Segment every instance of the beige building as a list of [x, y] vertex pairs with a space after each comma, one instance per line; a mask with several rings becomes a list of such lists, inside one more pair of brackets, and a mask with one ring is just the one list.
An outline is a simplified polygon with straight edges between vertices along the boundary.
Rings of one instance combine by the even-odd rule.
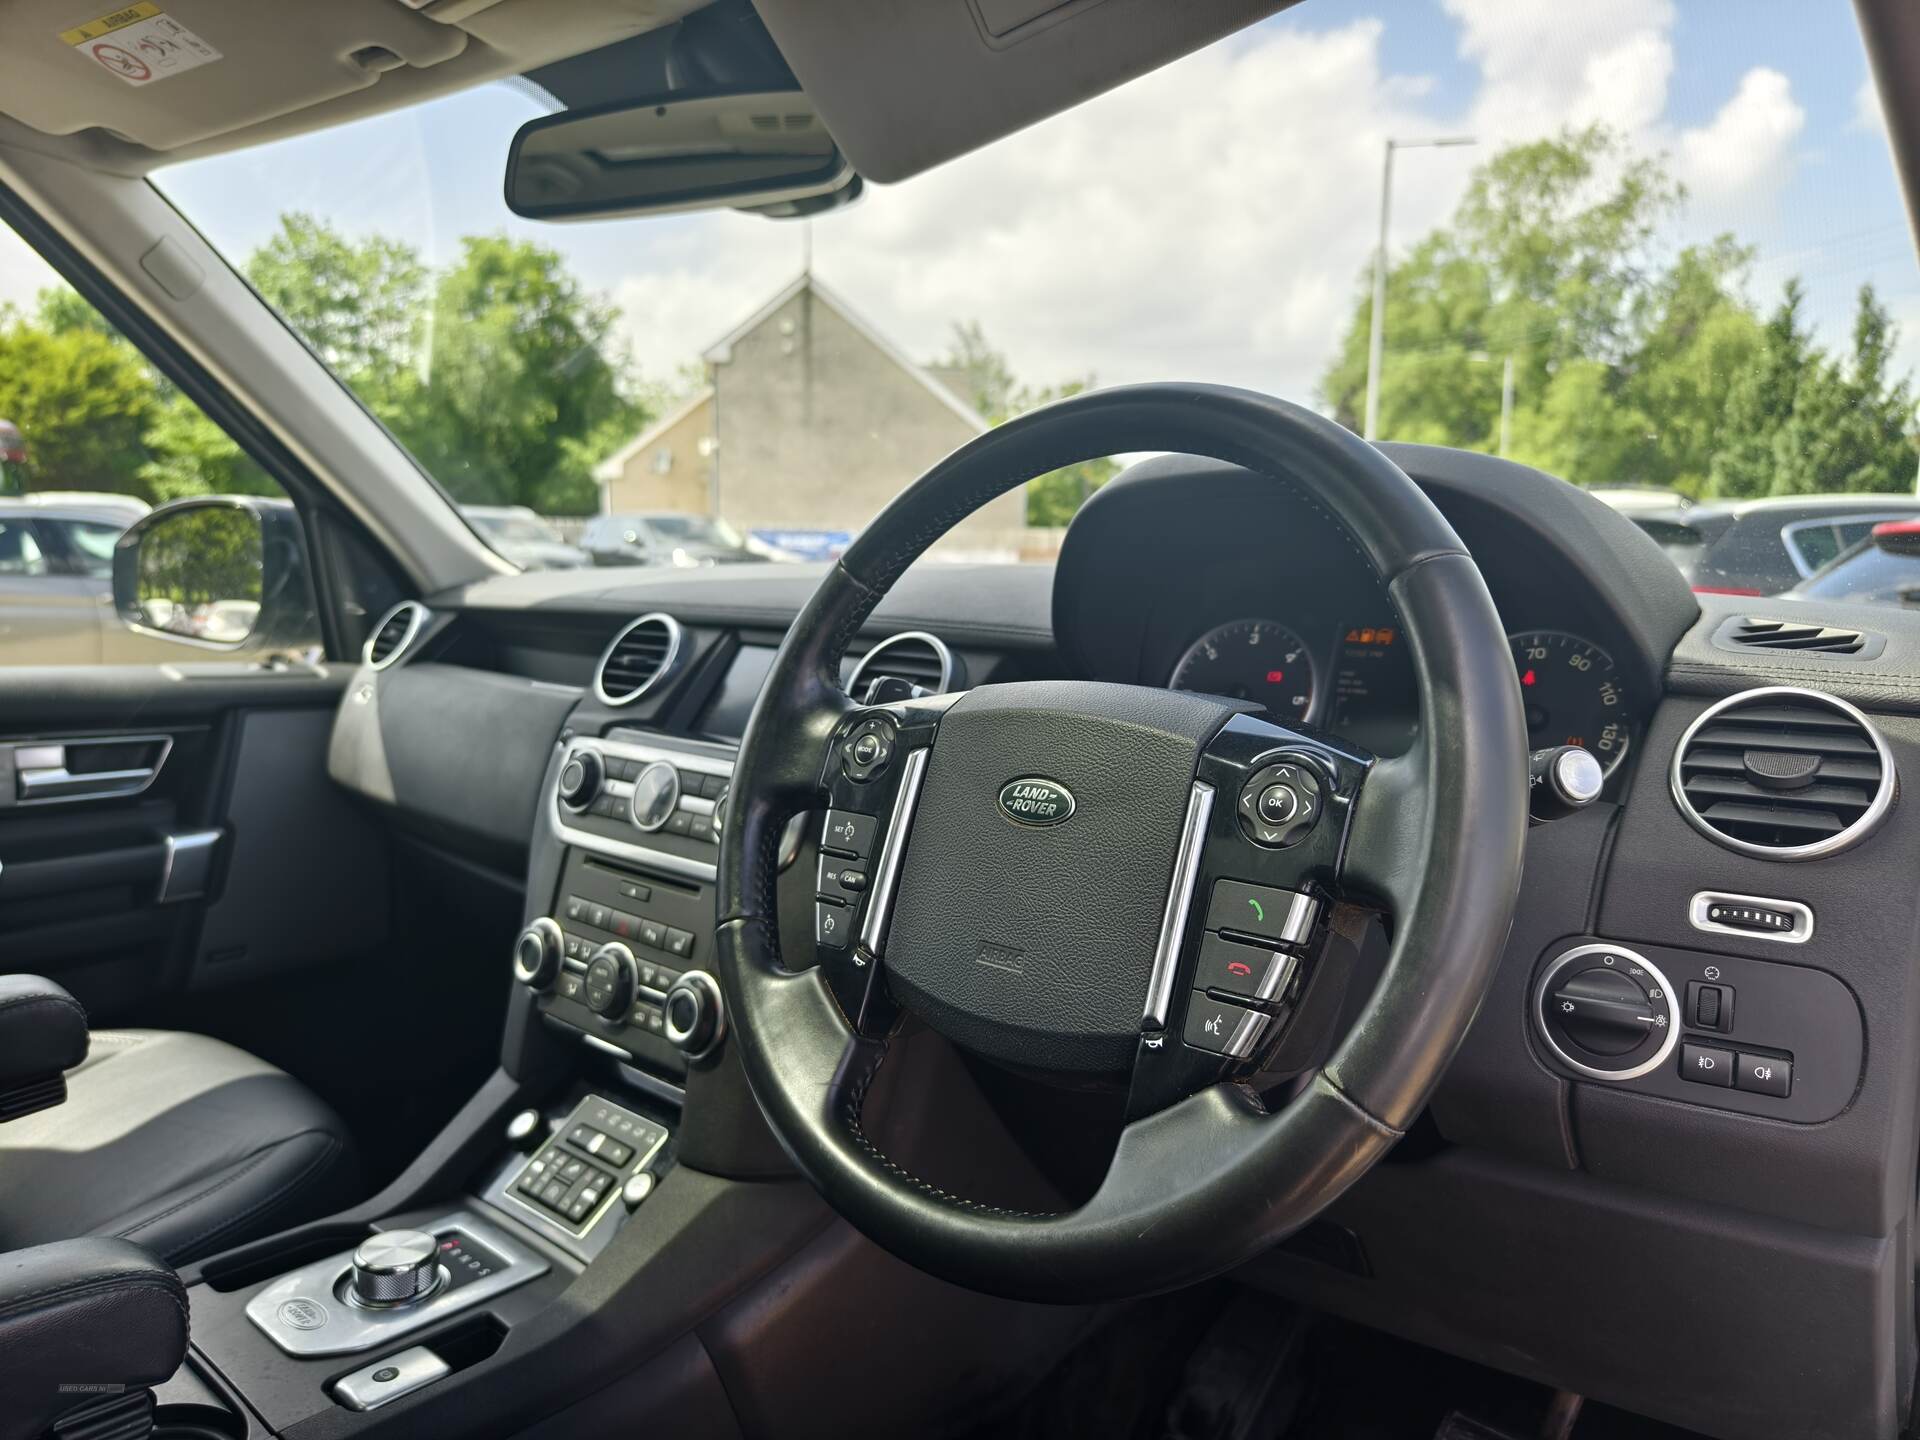
[[[744, 531], [805, 551], [856, 534], [894, 495], [944, 455], [986, 429], [986, 423], [954, 390], [905, 355], [815, 278], [804, 274], [703, 353], [710, 384], [604, 462], [598, 469], [605, 512], [671, 510], [718, 514]], [[951, 557], [1011, 558], [1024, 547], [1024, 490], [1014, 490], [963, 522], [939, 547]]]

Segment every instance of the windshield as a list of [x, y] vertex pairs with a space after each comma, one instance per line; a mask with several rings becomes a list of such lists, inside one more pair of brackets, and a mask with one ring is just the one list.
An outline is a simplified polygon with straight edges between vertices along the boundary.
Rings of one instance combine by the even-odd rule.
[[499, 515], [466, 510], [467, 518], [485, 535], [493, 539], [510, 543], [560, 543], [562, 537], [554, 527], [533, 516]]
[[738, 532], [723, 520], [687, 515], [663, 515], [649, 518], [645, 523], [657, 536], [672, 544], [690, 543], [739, 549], [743, 542]]
[[[983, 428], [1087, 385], [1171, 378], [1228, 382], [1309, 402], [1361, 433], [1503, 453], [1592, 489], [1658, 538], [1700, 588], [1769, 595], [1790, 589], [1856, 538], [1842, 529], [1721, 526], [1713, 507], [1848, 493], [1912, 497], [1917, 483], [1912, 367], [1920, 356], [1920, 286], [1881, 117], [1850, 6], [1639, 1], [1578, 8], [1537, 0], [1442, 0], [1423, 6], [1302, 5], [1054, 119], [808, 222], [729, 212], [549, 225], [514, 219], [500, 199], [503, 162], [515, 128], [549, 108], [530, 84], [502, 83], [335, 130], [161, 170], [156, 181], [461, 504], [525, 505], [578, 539], [593, 514], [712, 516], [766, 559], [831, 557], [914, 476]], [[1133, 456], [1071, 466], [987, 506], [941, 542], [948, 559], [1049, 560], [1073, 511]], [[666, 563], [632, 545], [595, 563]]]

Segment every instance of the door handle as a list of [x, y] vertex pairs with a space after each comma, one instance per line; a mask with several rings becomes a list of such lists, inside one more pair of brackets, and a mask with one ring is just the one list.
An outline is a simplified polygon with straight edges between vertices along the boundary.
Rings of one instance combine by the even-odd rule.
[[[173, 746], [170, 735], [139, 735], [22, 743], [12, 747], [11, 757], [15, 780], [13, 801], [21, 805], [137, 795], [152, 785]], [[91, 769], [83, 763], [89, 753], [121, 751], [138, 746], [151, 756], [150, 762]]]

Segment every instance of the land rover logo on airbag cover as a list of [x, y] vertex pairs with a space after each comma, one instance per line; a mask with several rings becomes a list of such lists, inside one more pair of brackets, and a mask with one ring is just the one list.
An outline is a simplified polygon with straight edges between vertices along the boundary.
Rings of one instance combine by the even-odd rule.
[[1008, 782], [999, 792], [998, 803], [1001, 810], [1011, 820], [1024, 825], [1045, 827], [1060, 824], [1072, 816], [1075, 806], [1074, 797], [1064, 786], [1042, 777], [1021, 777]]

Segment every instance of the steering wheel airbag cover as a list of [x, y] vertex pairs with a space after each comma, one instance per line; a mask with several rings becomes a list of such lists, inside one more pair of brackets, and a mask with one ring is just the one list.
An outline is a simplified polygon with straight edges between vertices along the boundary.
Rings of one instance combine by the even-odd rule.
[[[1125, 1076], [1137, 1050], [1141, 1008], [1199, 750], [1239, 707], [1209, 697], [1088, 681], [989, 686], [961, 698], [943, 717], [918, 807], [911, 865], [897, 901], [888, 948], [888, 977], [909, 1010], [975, 1053], [1016, 1067], [1084, 1076]], [[1063, 786], [1074, 800], [1066, 821], [1042, 828], [1011, 820], [998, 803], [1004, 783], [1032, 776]]]

